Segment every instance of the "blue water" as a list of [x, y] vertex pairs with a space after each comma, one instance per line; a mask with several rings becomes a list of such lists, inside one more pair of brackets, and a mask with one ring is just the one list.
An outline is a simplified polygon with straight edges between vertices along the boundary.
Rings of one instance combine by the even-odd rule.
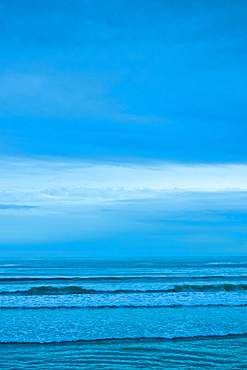
[[160, 259], [58, 259], [0, 260], [0, 369], [83, 369], [157, 369], [161, 368], [174, 369], [212, 368], [225, 369], [247, 369], [247, 258], [235, 257], [234, 258]]

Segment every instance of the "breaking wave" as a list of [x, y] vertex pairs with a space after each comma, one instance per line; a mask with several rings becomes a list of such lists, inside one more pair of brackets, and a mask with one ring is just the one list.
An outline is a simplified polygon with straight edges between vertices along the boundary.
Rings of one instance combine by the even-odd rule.
[[67, 286], [61, 287], [47, 286], [33, 287], [27, 290], [5, 291], [0, 292], [0, 295], [25, 295], [29, 296], [36, 295], [60, 295], [83, 294], [120, 294], [153, 293], [165, 293], [198, 292], [247, 292], [247, 284], [229, 284], [207, 285], [192, 285], [184, 284], [182, 285], [174, 285], [174, 287], [165, 289], [148, 289], [144, 290], [136, 289], [126, 289], [106, 290], [86, 289], [82, 287], [78, 286]]
[[221, 334], [223, 333], [218, 333], [207, 335], [200, 334], [190, 335], [180, 335], [182, 336], [176, 335], [170, 335], [159, 337], [161, 336], [139, 336], [121, 337], [117, 337], [97, 338], [70, 340], [62, 340], [64, 339], [53, 341], [54, 340], [48, 341], [44, 340], [36, 341], [30, 340], [18, 341], [14, 341], [6, 340], [0, 341], [1, 344], [22, 344], [26, 343], [39, 344], [73, 343], [88, 342], [97, 342], [120, 341], [131, 341], [140, 343], [140, 341], [162, 341], [191, 340], [214, 339], [227, 339], [242, 338], [240, 337], [247, 338], [247, 332], [237, 332], [235, 333], [229, 333]]

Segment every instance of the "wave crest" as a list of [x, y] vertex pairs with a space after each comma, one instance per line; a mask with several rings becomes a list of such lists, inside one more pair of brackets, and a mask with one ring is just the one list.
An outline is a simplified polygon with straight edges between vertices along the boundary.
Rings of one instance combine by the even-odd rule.
[[166, 289], [148, 289], [144, 290], [134, 289], [128, 289], [104, 290], [86, 289], [80, 286], [66, 286], [62, 287], [46, 286], [33, 287], [28, 290], [22, 291], [23, 290], [11, 291], [4, 291], [0, 292], [0, 295], [61, 295], [84, 294], [117, 294], [156, 293], [179, 293], [183, 292], [187, 293], [192, 292], [245, 292], [247, 291], [247, 284], [229, 284], [207, 285], [192, 285], [185, 284], [181, 285], [174, 285], [174, 287]]

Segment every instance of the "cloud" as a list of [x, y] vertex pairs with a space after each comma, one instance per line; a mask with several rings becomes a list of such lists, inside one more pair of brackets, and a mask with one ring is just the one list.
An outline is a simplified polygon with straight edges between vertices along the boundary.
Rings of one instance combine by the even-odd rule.
[[246, 187], [247, 165], [194, 165], [167, 163], [152, 165], [114, 164], [56, 160], [40, 160], [5, 158], [0, 161], [1, 178], [0, 207], [0, 248], [3, 254], [6, 247], [8, 251], [21, 250], [30, 255], [43, 253], [54, 254], [67, 251], [84, 256], [149, 256], [195, 254], [207, 253], [211, 254], [218, 253], [243, 254], [246, 237], [246, 223], [247, 191]]
[[[115, 100], [109, 96], [107, 82], [100, 76], [91, 76], [87, 73], [79, 73], [73, 74], [59, 73], [48, 75], [44, 74], [26, 73], [18, 73], [10, 71], [0, 75], [0, 83], [2, 87], [0, 94], [0, 101], [2, 102], [1, 117], [7, 117], [13, 115], [17, 116], [33, 118], [37, 117], [41, 118], [69, 120], [81, 119], [92, 120], [109, 120], [116, 123], [122, 122], [132, 124], [156, 125], [168, 123], [164, 118], [150, 115], [146, 115], [129, 114], [124, 112], [124, 108]], [[81, 124], [77, 125], [77, 131]]]
[[22, 205], [8, 204], [0, 204], [0, 210], [7, 210], [11, 209], [16, 210], [27, 210], [31, 209], [38, 208], [37, 206]]
[[20, 73], [8, 71], [0, 76], [0, 81], [2, 88], [0, 94], [0, 100], [2, 103], [1, 116], [15, 115], [23, 117], [29, 117], [71, 119], [82, 118], [91, 119], [99, 118], [101, 113], [101, 118], [105, 118], [109, 116], [109, 110], [117, 111], [117, 104], [107, 96], [107, 88], [101, 78], [97, 79], [96, 76], [92, 77], [85, 73], [68, 74], [64, 73], [40, 74], [42, 73]]
[[221, 1], [176, 1], [176, 5], [169, 1], [103, 1], [95, 0], [49, 1], [5, 0], [1, 2], [1, 18], [0, 43], [2, 50], [0, 69], [1, 141], [1, 153], [13, 155], [42, 155], [97, 159], [137, 160], [144, 158], [179, 161], [230, 162], [246, 160], [246, 80], [245, 61], [247, 53], [245, 40], [246, 24], [243, 15], [247, 6], [243, 2]]
[[[246, 26], [242, 14], [245, 7], [242, 3], [234, 4], [234, 13], [231, 2], [215, 2], [213, 6], [206, 1], [178, 1], [175, 6], [170, 2], [157, 1], [149, 2], [139, 1], [135, 2], [115, 0], [111, 3], [99, 1], [45, 1], [21, 1], [1, 1], [2, 12], [0, 42], [5, 52], [1, 62], [2, 66], [1, 91], [7, 91], [2, 101], [4, 113], [12, 116], [70, 118], [94, 118], [135, 122], [135, 118], [140, 121], [156, 116], [158, 120], [204, 118], [217, 121], [226, 120], [237, 120], [243, 122], [246, 116], [245, 105], [245, 87], [246, 83], [244, 59], [247, 51], [243, 36], [246, 32]], [[235, 97], [232, 110], [233, 92]]]
[[[209, 2], [205, 0], [199, 2], [194, 0], [172, 2], [156, 0], [151, 2], [138, 0], [134, 2], [118, 0], [111, 2], [95, 0], [71, 0], [69, 4], [67, 1], [47, 0], [40, 2], [36, 0], [31, 3], [27, 0], [23, 0], [21, 4], [16, 0], [1, 0], [2, 21], [4, 25], [2, 31], [9, 41], [21, 41], [27, 45], [36, 45], [37, 41], [43, 46], [52, 46], [64, 44], [76, 46], [81, 43], [102, 41], [103, 42], [119, 41], [119, 39], [129, 36], [128, 31], [136, 38], [146, 30], [146, 34], [157, 33], [163, 38], [178, 37], [183, 40], [189, 37], [198, 38], [206, 38], [223, 36], [227, 33], [235, 37], [246, 28], [243, 15], [244, 2], [240, 1], [233, 5], [232, 1], [225, 1], [222, 6], [222, 1]], [[31, 27], [33, 32], [29, 32]]]
[[189, 201], [205, 205], [210, 198], [210, 206], [229, 199], [245, 199], [247, 179], [247, 165], [195, 165], [166, 163], [135, 165], [127, 164], [109, 164], [72, 161], [50, 161], [10, 159], [1, 160], [1, 184], [0, 199], [1, 203], [25, 204], [33, 206], [38, 205], [48, 206], [89, 204], [88, 205], [129, 201], [139, 201], [152, 199], [167, 205], [172, 209], [173, 204], [186, 204], [189, 208]]
[[247, 174], [246, 157], [246, 27], [244, 2], [196, 0], [163, 1], [93, 0], [32, 0], [1, 0], [0, 5], [0, 44], [2, 51], [0, 66], [1, 144], [0, 181], [1, 245], [29, 245], [54, 244], [59, 249], [65, 243], [79, 246], [83, 242], [83, 250], [100, 251], [118, 254], [122, 251], [126, 254], [132, 248], [131, 254], [149, 253], [150, 249], [159, 255], [169, 248], [178, 252], [196, 250], [196, 242], [200, 246], [210, 245], [213, 253], [215, 242], [221, 251], [228, 246], [243, 250], [246, 237]]

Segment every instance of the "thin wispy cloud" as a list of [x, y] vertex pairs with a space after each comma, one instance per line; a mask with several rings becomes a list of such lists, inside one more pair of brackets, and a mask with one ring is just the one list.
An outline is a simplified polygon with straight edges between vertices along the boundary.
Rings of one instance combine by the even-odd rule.
[[10, 204], [0, 204], [0, 210], [28, 210], [35, 208], [38, 208], [35, 206], [20, 205]]

